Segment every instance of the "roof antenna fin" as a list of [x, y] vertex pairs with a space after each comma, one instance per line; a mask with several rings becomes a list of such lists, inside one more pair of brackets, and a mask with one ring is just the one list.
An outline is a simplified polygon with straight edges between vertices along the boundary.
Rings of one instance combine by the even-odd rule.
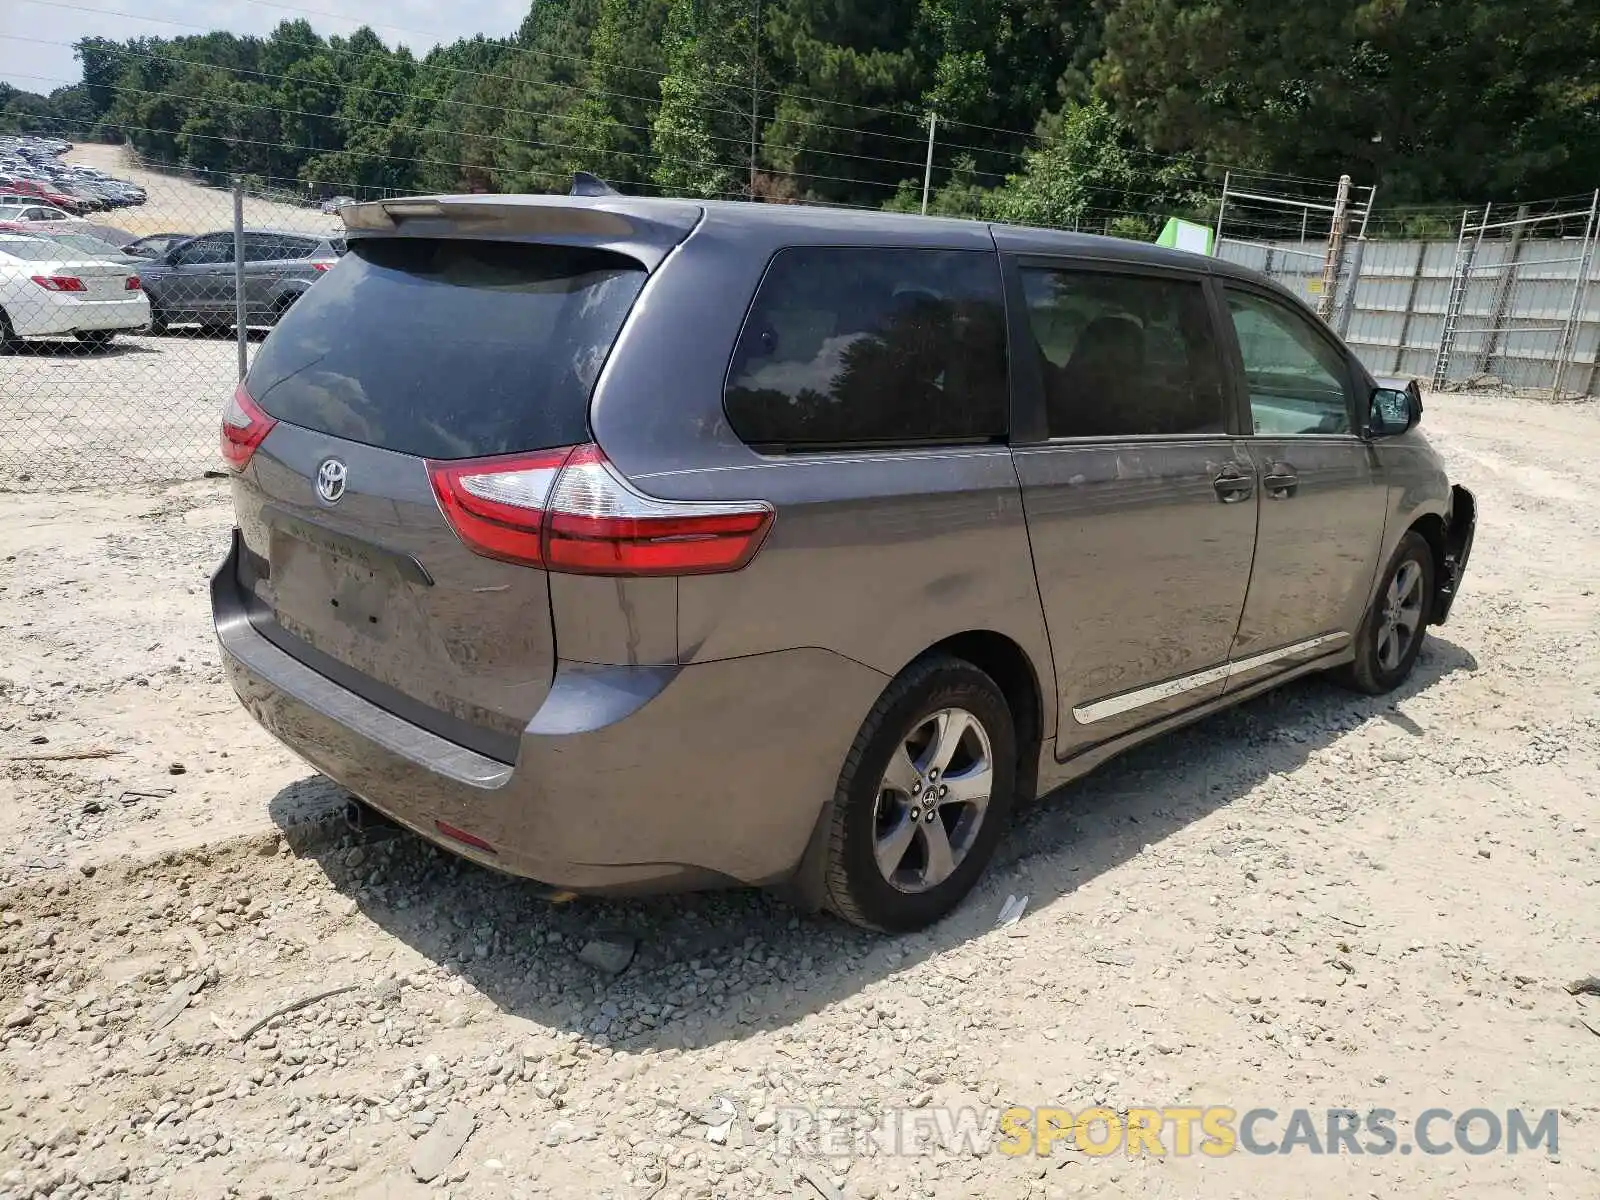
[[582, 170], [574, 172], [570, 195], [591, 197], [621, 195], [604, 181], [591, 173]]

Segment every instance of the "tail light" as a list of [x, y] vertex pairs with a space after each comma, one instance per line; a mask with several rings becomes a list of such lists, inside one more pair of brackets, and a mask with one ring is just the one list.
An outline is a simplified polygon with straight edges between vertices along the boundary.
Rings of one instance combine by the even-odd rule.
[[127, 277], [125, 283], [125, 290], [130, 291], [139, 291], [143, 287], [140, 279], [137, 275]]
[[234, 471], [244, 471], [257, 448], [276, 424], [276, 419], [269, 416], [255, 403], [241, 382], [236, 389], [222, 416], [220, 449], [225, 462]]
[[445, 516], [468, 547], [484, 556], [565, 573], [632, 576], [670, 576], [739, 570], [754, 557], [774, 519], [773, 507], [764, 501], [700, 502], [657, 499], [641, 493], [610, 464], [599, 447], [591, 444], [531, 454], [428, 464], [433, 486]]
[[62, 293], [75, 292], [86, 292], [86, 287], [83, 281], [77, 277], [67, 276], [33, 276], [31, 281], [49, 291]]
[[325, 272], [336, 264], [331, 261], [315, 261], [310, 264], [314, 270], [320, 273]]

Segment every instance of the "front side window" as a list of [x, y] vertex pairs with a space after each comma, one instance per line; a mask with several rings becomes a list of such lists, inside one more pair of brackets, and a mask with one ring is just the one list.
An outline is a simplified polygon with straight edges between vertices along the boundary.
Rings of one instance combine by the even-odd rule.
[[1222, 434], [1226, 426], [1220, 363], [1202, 286], [1198, 281], [1063, 269], [1026, 267], [1021, 270], [1029, 324], [1037, 349], [1044, 386], [1049, 437], [1056, 438]]
[[734, 353], [725, 394], [725, 408], [732, 428], [748, 444], [767, 451], [994, 441], [1005, 437], [1008, 399], [1003, 295], [997, 257], [987, 252], [901, 249], [795, 248], [777, 253], [764, 277]]
[[1313, 326], [1310, 318], [1296, 313], [1286, 305], [1254, 294], [1228, 289], [1227, 304], [1239, 343], [1248, 391], [1254, 432], [1263, 436], [1351, 433], [1346, 364]]

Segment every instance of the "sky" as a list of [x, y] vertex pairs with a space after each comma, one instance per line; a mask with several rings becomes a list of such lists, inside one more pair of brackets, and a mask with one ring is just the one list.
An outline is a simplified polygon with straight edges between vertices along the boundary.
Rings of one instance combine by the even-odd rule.
[[81, 80], [81, 73], [71, 47], [82, 36], [100, 36], [118, 40], [141, 36], [174, 37], [220, 29], [240, 34], [267, 34], [281, 21], [306, 18], [321, 35], [348, 34], [367, 23], [388, 45], [405, 44], [420, 56], [434, 45], [481, 33], [497, 37], [515, 32], [531, 0], [288, 0], [284, 4], [262, 0], [0, 0], [0, 80], [24, 90], [41, 93]]

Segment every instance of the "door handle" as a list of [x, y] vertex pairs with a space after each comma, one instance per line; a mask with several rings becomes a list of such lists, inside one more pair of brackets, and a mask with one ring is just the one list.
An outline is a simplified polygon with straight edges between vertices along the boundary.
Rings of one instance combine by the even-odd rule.
[[1220, 501], [1226, 504], [1242, 502], [1253, 494], [1254, 482], [1253, 474], [1245, 473], [1235, 466], [1230, 465], [1222, 468], [1213, 480], [1213, 487]]
[[1275, 462], [1270, 465], [1263, 479], [1263, 484], [1269, 499], [1288, 499], [1296, 495], [1299, 482], [1298, 474], [1291, 465], [1283, 462]]

